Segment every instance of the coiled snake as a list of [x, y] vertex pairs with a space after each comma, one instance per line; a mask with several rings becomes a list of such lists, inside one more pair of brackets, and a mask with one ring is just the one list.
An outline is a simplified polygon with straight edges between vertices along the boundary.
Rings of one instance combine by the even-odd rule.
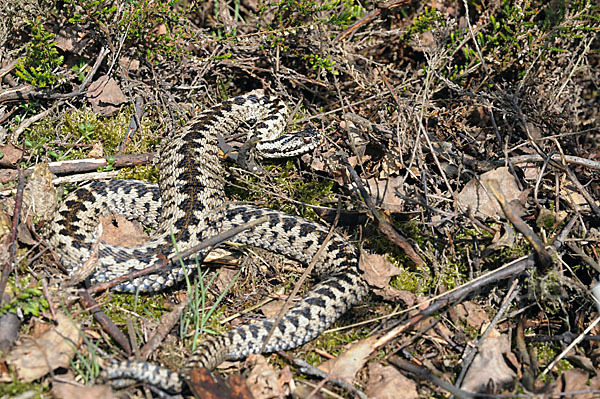
[[[92, 254], [99, 217], [116, 213], [144, 224], [154, 230], [147, 241], [139, 246], [125, 247], [97, 242], [97, 266], [91, 277], [91, 283], [103, 282], [135, 270], [146, 268], [166, 259], [175, 259], [174, 241], [179, 251], [190, 248], [207, 238], [260, 217], [267, 217], [266, 222], [236, 236], [232, 241], [263, 248], [307, 264], [317, 252], [329, 230], [317, 223], [276, 211], [227, 202], [224, 197], [224, 171], [218, 159], [217, 135], [234, 131], [243, 123], [254, 121], [253, 132], [260, 139], [256, 148], [263, 157], [277, 157], [298, 155], [314, 147], [314, 137], [291, 133], [280, 136], [286, 122], [287, 108], [278, 98], [249, 94], [233, 98], [204, 111], [173, 136], [165, 139], [159, 153], [159, 185], [131, 180], [87, 183], [67, 196], [47, 230], [49, 242], [60, 255], [61, 261], [70, 272], [76, 271]], [[361, 300], [367, 289], [359, 271], [357, 250], [336, 233], [326, 247], [313, 272], [321, 280], [302, 301], [288, 311], [275, 329], [266, 347], [267, 352], [294, 348], [315, 338], [353, 305]], [[224, 360], [242, 358], [259, 351], [275, 320], [267, 319], [206, 340], [200, 344], [181, 373], [168, 371], [150, 363], [129, 361], [114, 364], [102, 372], [102, 378], [119, 385], [119, 381], [136, 380], [146, 382], [170, 392], [181, 391], [186, 370], [199, 367], [214, 368]], [[165, 273], [145, 276], [117, 286], [116, 290], [128, 292], [154, 292], [173, 286], [197, 267], [194, 259], [186, 259], [184, 265]], [[196, 256], [202, 261], [206, 252]]]

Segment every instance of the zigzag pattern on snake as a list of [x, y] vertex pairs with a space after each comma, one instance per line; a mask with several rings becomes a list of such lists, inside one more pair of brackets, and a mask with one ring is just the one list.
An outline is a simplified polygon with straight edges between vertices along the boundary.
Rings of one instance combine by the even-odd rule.
[[[281, 101], [273, 97], [250, 94], [230, 99], [203, 112], [173, 136], [165, 139], [159, 153], [159, 185], [133, 180], [120, 180], [90, 183], [75, 190], [62, 202], [54, 220], [46, 230], [49, 242], [55, 248], [67, 270], [76, 271], [91, 256], [100, 216], [117, 213], [144, 224], [153, 230], [147, 242], [133, 247], [122, 247], [99, 242], [97, 250], [97, 266], [90, 278], [92, 283], [103, 282], [133, 271], [152, 266], [164, 258], [176, 260], [173, 238], [181, 252], [214, 235], [260, 217], [267, 216], [267, 222], [238, 235], [231, 241], [263, 248], [306, 264], [311, 261], [328, 233], [328, 229], [320, 224], [280, 212], [243, 204], [227, 203], [224, 197], [224, 171], [218, 159], [217, 135], [230, 133], [246, 122], [255, 122], [252, 129], [260, 141], [255, 147], [263, 157], [294, 156], [314, 147], [314, 137], [294, 133], [282, 135], [288, 111]], [[315, 338], [352, 306], [363, 298], [367, 289], [359, 271], [357, 250], [337, 234], [333, 235], [312, 273], [321, 280], [302, 300], [287, 312], [276, 328], [266, 347], [267, 352], [291, 349]], [[180, 392], [187, 370], [199, 367], [215, 368], [221, 361], [238, 359], [259, 351], [275, 320], [266, 319], [208, 339], [199, 345], [182, 372], [171, 372], [149, 363], [128, 361], [115, 364], [104, 370], [102, 377], [118, 386], [133, 380], [146, 382], [169, 392]], [[172, 286], [196, 269], [195, 259], [185, 259], [183, 267], [173, 268], [167, 273], [144, 276], [117, 286], [116, 290], [128, 292], [155, 292]], [[199, 253], [196, 257], [201, 261], [207, 253]]]

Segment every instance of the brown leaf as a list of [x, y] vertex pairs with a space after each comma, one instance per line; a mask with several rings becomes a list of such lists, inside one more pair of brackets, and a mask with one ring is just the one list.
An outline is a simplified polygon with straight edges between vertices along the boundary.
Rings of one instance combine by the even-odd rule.
[[500, 388], [512, 383], [516, 377], [515, 371], [507, 365], [505, 358], [510, 353], [510, 343], [507, 336], [499, 333], [494, 329], [483, 342], [480, 346], [479, 350], [466, 374], [461, 388], [470, 392], [485, 392], [491, 381], [495, 386]]
[[16, 168], [18, 161], [22, 158], [23, 150], [9, 143], [4, 145], [0, 145], [0, 166], [5, 167], [12, 168]]
[[370, 195], [377, 205], [384, 209], [388, 209], [391, 211], [398, 211], [405, 202], [395, 193], [404, 194], [402, 186], [403, 180], [401, 177], [391, 177], [393, 178], [381, 179], [372, 178], [367, 181]]
[[20, 223], [17, 227], [17, 237], [18, 241], [27, 245], [34, 245], [38, 243], [40, 241], [32, 236], [30, 231], [25, 224]]
[[366, 388], [366, 393], [369, 399], [417, 399], [418, 395], [415, 382], [402, 375], [395, 367], [389, 366], [384, 366], [379, 363], [370, 363], [368, 367], [369, 373], [369, 379]]
[[235, 398], [238, 399], [252, 399], [252, 395], [248, 389], [244, 380], [238, 375], [233, 375], [225, 382], [220, 376], [215, 376], [208, 370], [204, 368], [193, 369], [187, 372], [188, 382], [188, 386], [197, 398], [210, 399]]
[[280, 372], [278, 381], [279, 385], [283, 390], [283, 397], [289, 397], [295, 392], [296, 388], [292, 372], [291, 373], [290, 367], [286, 365]]
[[58, 203], [56, 191], [52, 182], [52, 175], [47, 163], [43, 162], [34, 166], [33, 173], [29, 178], [25, 187], [23, 195], [23, 206], [22, 210], [25, 218], [30, 222], [32, 217], [44, 221], [50, 220], [53, 216]]
[[116, 81], [111, 77], [103, 75], [91, 84], [88, 92], [87, 97], [94, 111], [104, 116], [110, 116], [116, 113], [119, 105], [127, 101], [127, 99], [120, 89]]
[[0, 264], [2, 265], [8, 262], [10, 258], [11, 232], [12, 224], [11, 217], [4, 211], [0, 210]]
[[489, 185], [490, 180], [496, 180], [506, 199], [507, 203], [516, 202], [522, 199], [521, 196], [524, 192], [519, 190], [515, 179], [510, 173], [507, 167], [501, 167], [482, 174], [479, 178], [475, 178], [468, 182], [463, 189], [457, 196], [457, 203], [464, 209], [471, 209], [477, 217], [504, 218], [504, 214], [497, 201], [494, 197]]
[[350, 344], [348, 349], [335, 358], [327, 360], [317, 367], [335, 377], [351, 379], [355, 377], [356, 373], [363, 367], [371, 353], [375, 350], [373, 346], [379, 338], [375, 337], [370, 337]]
[[130, 221], [118, 214], [111, 216], [105, 216], [100, 218], [100, 223], [102, 227], [102, 233], [99, 240], [111, 245], [128, 246], [133, 246], [141, 244], [148, 240], [148, 236], [144, 233], [143, 228], [139, 223]]
[[489, 316], [482, 307], [477, 304], [470, 301], [466, 301], [448, 309], [450, 317], [455, 324], [466, 322], [470, 326], [476, 329], [480, 329], [484, 323], [489, 323]]
[[504, 234], [500, 235], [499, 230], [494, 236], [491, 244], [486, 247], [485, 251], [488, 253], [504, 247], [507, 248], [512, 248], [516, 239], [516, 235], [512, 225], [508, 223], [503, 223], [504, 230]]
[[246, 380], [246, 384], [252, 395], [256, 399], [265, 399], [278, 398], [283, 395], [283, 391], [279, 383], [278, 376], [262, 355], [250, 355], [245, 363], [250, 365], [251, 369]]
[[223, 267], [219, 269], [218, 274], [213, 283], [218, 292], [225, 292], [228, 288], [232, 281], [233, 281], [239, 270], [235, 270], [227, 267]]
[[384, 300], [389, 301], [396, 302], [401, 301], [409, 307], [413, 306], [417, 302], [417, 298], [415, 294], [407, 290], [400, 290], [395, 288], [391, 286], [387, 286], [380, 289], [372, 289], [372, 292], [377, 295], [382, 297]]
[[590, 393], [581, 393], [570, 395], [560, 395], [564, 393], [588, 390], [596, 390], [600, 389], [600, 378], [597, 376], [588, 381], [589, 376], [587, 372], [579, 369], [571, 369], [563, 372], [558, 379], [545, 387], [544, 393], [551, 394], [554, 396], [567, 399], [589, 399], [596, 398], [598, 394]]
[[55, 37], [56, 41], [56, 46], [65, 52], [73, 52], [78, 55], [80, 51], [88, 41], [83, 40], [87, 35], [83, 29], [79, 29], [77, 26], [73, 27], [64, 27], [57, 33]]
[[130, 58], [126, 56], [120, 56], [119, 61], [120, 65], [127, 71], [131, 73], [133, 73], [137, 72], [140, 66], [140, 61], [136, 59]]
[[581, 210], [586, 210], [590, 208], [585, 198], [579, 191], [568, 186], [562, 185], [561, 187], [560, 194], [569, 200], [570, 203], [574, 206], [584, 208]]
[[[51, 329], [37, 338], [32, 338], [17, 346], [7, 355], [5, 361], [13, 371], [19, 381], [28, 382], [35, 380], [60, 367], [68, 367], [70, 362], [81, 342], [81, 338], [79, 334], [79, 328], [66, 315], [59, 313], [56, 317], [57, 326]], [[4, 374], [0, 376], [0, 381], [7, 382], [13, 380], [10, 374]]]
[[366, 252], [362, 252], [360, 257], [359, 266], [364, 273], [363, 278], [372, 286], [379, 288], [383, 288], [387, 286], [392, 277], [400, 274], [401, 270], [388, 261], [383, 255], [375, 254], [370, 254]]
[[270, 318], [277, 317], [282, 308], [286, 301], [284, 300], [273, 300], [260, 307], [261, 312], [267, 317]]
[[19, 333], [19, 329], [21, 325], [21, 322], [19, 318], [15, 313], [7, 312], [0, 317], [0, 352], [3, 353], [7, 351], [13, 344], [17, 340]]
[[59, 381], [54, 381], [52, 385], [52, 395], [58, 399], [79, 399], [83, 398], [104, 399], [111, 399], [115, 397], [110, 386], [106, 385], [81, 386], [73, 380], [72, 383], [61, 382]]
[[87, 156], [90, 158], [98, 158], [103, 157], [103, 146], [102, 142], [99, 141], [94, 143], [91, 150], [90, 151]]

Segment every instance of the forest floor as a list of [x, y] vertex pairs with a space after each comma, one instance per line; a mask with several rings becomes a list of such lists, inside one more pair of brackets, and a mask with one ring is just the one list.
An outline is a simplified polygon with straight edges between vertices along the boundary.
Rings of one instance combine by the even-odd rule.
[[[358, 398], [501, 397], [600, 397], [600, 321], [595, 283], [600, 272], [600, 7], [591, 0], [390, 1], [386, 2], [283, 0], [279, 1], [27, 0], [0, 3], [0, 397], [153, 397], [162, 393], [144, 383], [116, 390], [98, 383], [99, 372], [112, 362], [138, 358], [178, 371], [204, 338], [278, 313], [303, 274], [303, 266], [255, 249], [222, 245], [199, 275], [173, 289], [151, 295], [127, 295], [70, 280], [43, 232], [60, 201], [83, 181], [122, 178], [158, 182], [155, 160], [163, 137], [169, 137], [201, 110], [251, 91], [279, 96], [291, 108], [287, 130], [315, 129], [320, 136], [317, 150], [297, 158], [278, 160], [257, 159], [259, 172], [250, 172], [225, 158], [228, 199], [281, 210], [332, 226], [361, 252], [361, 267], [371, 293], [318, 338], [293, 350], [227, 363], [216, 371], [223, 380], [215, 386], [200, 377], [189, 384], [182, 396], [254, 398]], [[103, 236], [125, 246], [145, 240], [148, 229], [113, 219]], [[245, 129], [221, 142], [223, 150], [244, 145]], [[316, 281], [309, 279], [295, 296], [302, 297]]]

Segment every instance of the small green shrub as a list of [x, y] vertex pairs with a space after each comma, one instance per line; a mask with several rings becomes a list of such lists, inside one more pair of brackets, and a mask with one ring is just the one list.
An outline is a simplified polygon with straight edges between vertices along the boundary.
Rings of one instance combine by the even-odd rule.
[[274, 5], [278, 10], [273, 14], [278, 17], [274, 24], [279, 27], [295, 27], [302, 26], [308, 23], [335, 25], [345, 28], [356, 20], [364, 15], [364, 9], [359, 2], [352, 0], [335, 0], [320, 2], [312, 0], [283, 0], [274, 3], [268, 2], [259, 10], [259, 15], [263, 15], [267, 12], [271, 12]]
[[0, 315], [8, 313], [12, 313], [16, 314], [20, 311], [25, 316], [39, 316], [40, 313], [48, 309], [48, 302], [43, 296], [42, 290], [37, 287], [29, 287], [22, 290], [8, 303], [0, 307]]
[[25, 56], [19, 60], [16, 66], [16, 73], [18, 77], [31, 84], [41, 88], [55, 84], [59, 79], [59, 75], [55, 74], [55, 69], [63, 64], [63, 57], [59, 55], [54, 38], [54, 34], [46, 30], [40, 19], [27, 22], [31, 30], [31, 38], [26, 47]]
[[181, 39], [185, 39], [185, 16], [189, 10], [189, 6], [182, 6], [179, 0], [160, 1], [146, 0], [135, 0], [127, 1], [121, 11], [116, 0], [66, 0], [69, 10], [69, 22], [76, 24], [89, 24], [96, 25], [104, 33], [112, 32], [125, 35], [126, 47], [137, 49], [139, 56], [144, 56], [149, 62], [157, 62], [164, 58], [178, 58], [185, 53], [181, 46]]

